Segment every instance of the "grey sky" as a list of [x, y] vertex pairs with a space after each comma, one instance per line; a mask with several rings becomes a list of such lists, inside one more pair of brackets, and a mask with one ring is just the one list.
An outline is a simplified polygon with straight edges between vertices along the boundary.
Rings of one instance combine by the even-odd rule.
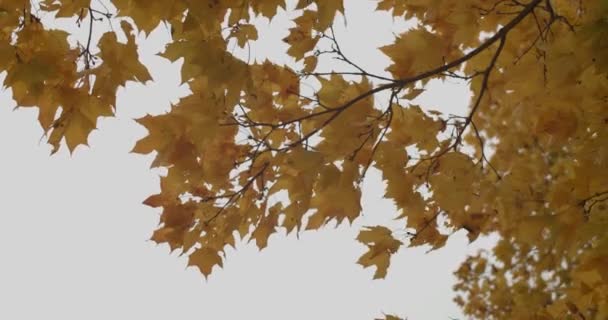
[[[355, 263], [365, 248], [353, 241], [361, 225], [387, 224], [397, 229], [400, 225], [390, 220], [396, 215], [394, 206], [382, 197], [384, 190], [378, 173], [371, 170], [364, 187], [363, 216], [353, 225], [302, 233], [300, 237], [277, 235], [271, 237], [268, 248], [259, 253], [253, 244], [239, 244], [237, 250], [228, 249], [225, 267], [214, 272], [207, 281], [195, 268], [186, 268], [186, 258], [168, 254], [168, 248], [147, 241], [158, 220], [159, 211], [140, 204], [147, 196], [158, 192], [158, 171], [148, 169], [153, 157], [129, 154], [135, 142], [146, 132], [131, 119], [150, 113], [162, 113], [187, 90], [179, 85], [179, 66], [156, 56], [167, 40], [167, 30], [160, 26], [146, 41], [142, 39], [141, 58], [149, 67], [155, 81], [146, 85], [130, 85], [119, 93], [117, 118], [103, 119], [89, 139], [91, 148], [79, 147], [71, 157], [64, 146], [57, 155], [49, 157], [50, 148], [41, 139], [44, 134], [36, 122], [36, 109], [12, 110], [14, 106], [9, 90], [0, 92], [0, 145], [2, 152], [0, 182], [0, 319], [92, 319], [235, 319], [336, 319], [369, 320], [388, 312], [414, 319], [447, 319], [461, 316], [452, 299], [453, 272], [467, 253], [492, 240], [485, 239], [469, 246], [463, 233], [456, 234], [441, 251], [425, 254], [426, 248], [404, 248], [394, 257], [386, 280], [372, 280], [373, 269], [363, 269]], [[387, 14], [373, 14], [374, 1], [347, 1], [347, 27], [338, 23], [336, 31], [345, 53], [369, 70], [382, 71], [389, 61], [376, 48], [391, 42], [393, 32], [401, 30]], [[424, 106], [461, 114], [468, 102], [468, 93], [464, 85], [436, 84], [418, 101]], [[281, 40], [287, 29], [285, 17], [278, 17], [270, 24], [264, 20], [258, 23], [263, 40], [250, 46], [255, 57], [270, 56], [275, 62], [287, 62]], [[330, 64], [321, 64], [320, 68], [332, 68]]]

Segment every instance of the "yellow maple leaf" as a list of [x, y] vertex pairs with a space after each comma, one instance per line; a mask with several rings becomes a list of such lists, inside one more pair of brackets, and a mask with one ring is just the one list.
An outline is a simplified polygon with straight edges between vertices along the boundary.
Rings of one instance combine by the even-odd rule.
[[214, 266], [223, 266], [222, 259], [218, 252], [210, 248], [202, 248], [194, 251], [189, 257], [188, 266], [196, 266], [200, 271], [206, 277], [210, 274]]
[[393, 238], [392, 233], [388, 228], [381, 226], [376, 226], [372, 227], [369, 227], [361, 231], [356, 239], [367, 246], [368, 250], [358, 261], [358, 263], [365, 267], [376, 266], [376, 271], [374, 275], [374, 279], [385, 277], [390, 263], [390, 259], [391, 255], [397, 252], [402, 243], [402, 242]]

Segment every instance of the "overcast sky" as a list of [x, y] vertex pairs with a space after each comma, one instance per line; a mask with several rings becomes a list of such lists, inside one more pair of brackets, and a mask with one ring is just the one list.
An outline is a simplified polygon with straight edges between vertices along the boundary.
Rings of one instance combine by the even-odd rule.
[[[167, 110], [188, 89], [180, 85], [179, 64], [172, 64], [156, 56], [168, 39], [168, 30], [161, 26], [147, 39], [140, 38], [142, 60], [149, 66], [154, 80], [146, 85], [131, 85], [119, 92], [117, 117], [101, 120], [89, 140], [91, 148], [79, 147], [71, 157], [64, 146], [56, 155], [49, 156], [51, 148], [44, 143], [43, 132], [36, 122], [37, 109], [14, 109], [9, 89], [0, 92], [0, 320], [59, 319], [65, 320], [96, 319], [217, 319], [221, 320], [260, 319], [330, 319], [371, 320], [385, 312], [416, 319], [463, 318], [452, 300], [453, 272], [467, 254], [492, 241], [485, 238], [469, 246], [464, 233], [455, 234], [441, 251], [425, 254], [426, 248], [403, 248], [394, 256], [386, 280], [372, 280], [373, 268], [365, 269], [355, 263], [366, 248], [354, 241], [360, 226], [383, 223], [398, 227], [391, 219], [395, 216], [395, 207], [383, 198], [383, 185], [377, 172], [371, 170], [364, 185], [363, 216], [354, 225], [303, 233], [299, 236], [271, 235], [268, 247], [260, 253], [253, 244], [239, 244], [236, 250], [228, 249], [224, 268], [216, 270], [206, 281], [195, 268], [186, 268], [187, 260], [148, 240], [158, 221], [159, 211], [140, 204], [146, 197], [159, 191], [159, 172], [148, 169], [153, 157], [128, 153], [146, 131], [132, 120], [148, 113], [158, 114]], [[343, 51], [365, 68], [380, 73], [389, 61], [376, 48], [387, 43], [406, 25], [395, 25], [389, 15], [372, 13], [375, 1], [347, 1], [347, 24], [338, 23], [335, 29]], [[271, 21], [259, 20], [261, 41], [250, 45], [255, 58], [269, 57], [276, 62], [288, 62], [281, 39], [289, 26], [284, 15]], [[468, 91], [462, 84], [435, 84], [419, 101], [424, 107], [462, 113], [468, 102]], [[77, 39], [87, 30], [75, 30]], [[332, 68], [330, 64], [321, 64], [319, 68]]]

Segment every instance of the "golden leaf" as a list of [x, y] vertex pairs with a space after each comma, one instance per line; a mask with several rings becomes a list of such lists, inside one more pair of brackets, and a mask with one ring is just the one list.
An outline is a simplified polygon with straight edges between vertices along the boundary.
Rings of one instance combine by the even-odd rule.
[[390, 259], [391, 255], [397, 252], [402, 243], [402, 242], [393, 238], [390, 230], [382, 226], [377, 226], [373, 227], [369, 227], [361, 231], [356, 239], [367, 246], [368, 250], [358, 261], [363, 267], [376, 266], [376, 271], [374, 275], [374, 279], [385, 277], [390, 263]]
[[194, 251], [189, 257], [188, 266], [196, 266], [200, 271], [206, 277], [210, 274], [214, 266], [222, 267], [223, 265], [222, 259], [218, 252], [212, 249], [208, 248], [202, 248]]

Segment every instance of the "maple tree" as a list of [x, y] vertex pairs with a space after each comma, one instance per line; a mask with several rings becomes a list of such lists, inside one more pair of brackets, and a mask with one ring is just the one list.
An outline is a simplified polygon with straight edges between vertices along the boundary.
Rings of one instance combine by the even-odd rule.
[[[206, 275], [223, 262], [223, 249], [248, 236], [262, 249], [280, 227], [290, 232], [319, 228], [331, 221], [351, 222], [361, 215], [361, 183], [370, 169], [379, 170], [386, 185], [386, 198], [393, 200], [408, 235], [398, 238], [388, 226], [368, 226], [356, 238], [368, 248], [357, 263], [376, 268], [374, 278], [385, 277], [392, 256], [404, 245], [440, 249], [451, 234], [464, 229], [472, 242], [481, 234], [497, 233], [501, 238], [494, 248], [469, 257], [456, 272], [456, 301], [468, 316], [480, 319], [607, 319], [608, 311], [608, 0], [473, 0], [451, 1], [417, 0], [377, 0], [377, 10], [389, 11], [394, 19], [415, 20], [416, 26], [395, 37], [394, 43], [378, 48], [393, 61], [385, 72], [361, 68], [341, 49], [332, 27], [337, 15], [345, 15], [343, 0], [302, 0], [288, 6], [284, 0], [111, 0], [112, 11], [92, 0], [0, 1], [0, 71], [5, 72], [4, 85], [12, 90], [14, 100], [20, 107], [38, 107], [38, 118], [55, 153], [64, 139], [70, 151], [85, 143], [99, 117], [113, 115], [117, 89], [128, 81], [146, 82], [152, 78], [138, 58], [135, 34], [148, 34], [162, 23], [170, 27], [172, 39], [161, 56], [172, 61], [183, 60], [181, 76], [192, 92], [164, 114], [137, 120], [150, 132], [132, 150], [140, 154], [157, 153], [153, 165], [168, 169], [161, 179], [161, 193], [149, 197], [144, 204], [162, 208], [161, 223], [151, 239], [189, 255], [189, 263]], [[260, 15], [272, 19], [279, 10], [289, 10], [297, 15], [284, 40], [297, 68], [265, 61], [260, 63], [243, 60], [231, 53], [229, 42], [244, 47], [259, 36], [252, 19]], [[413, 102], [432, 79], [467, 79], [473, 93], [468, 114], [454, 115], [421, 108]], [[38, 17], [41, 12], [59, 17], [73, 17], [89, 30], [88, 38], [76, 44], [68, 41], [69, 32], [46, 27]], [[106, 20], [120, 25], [93, 44], [91, 34], [98, 23]], [[338, 59], [351, 70], [319, 70], [316, 63], [322, 59]], [[307, 94], [303, 86], [317, 88]]]

